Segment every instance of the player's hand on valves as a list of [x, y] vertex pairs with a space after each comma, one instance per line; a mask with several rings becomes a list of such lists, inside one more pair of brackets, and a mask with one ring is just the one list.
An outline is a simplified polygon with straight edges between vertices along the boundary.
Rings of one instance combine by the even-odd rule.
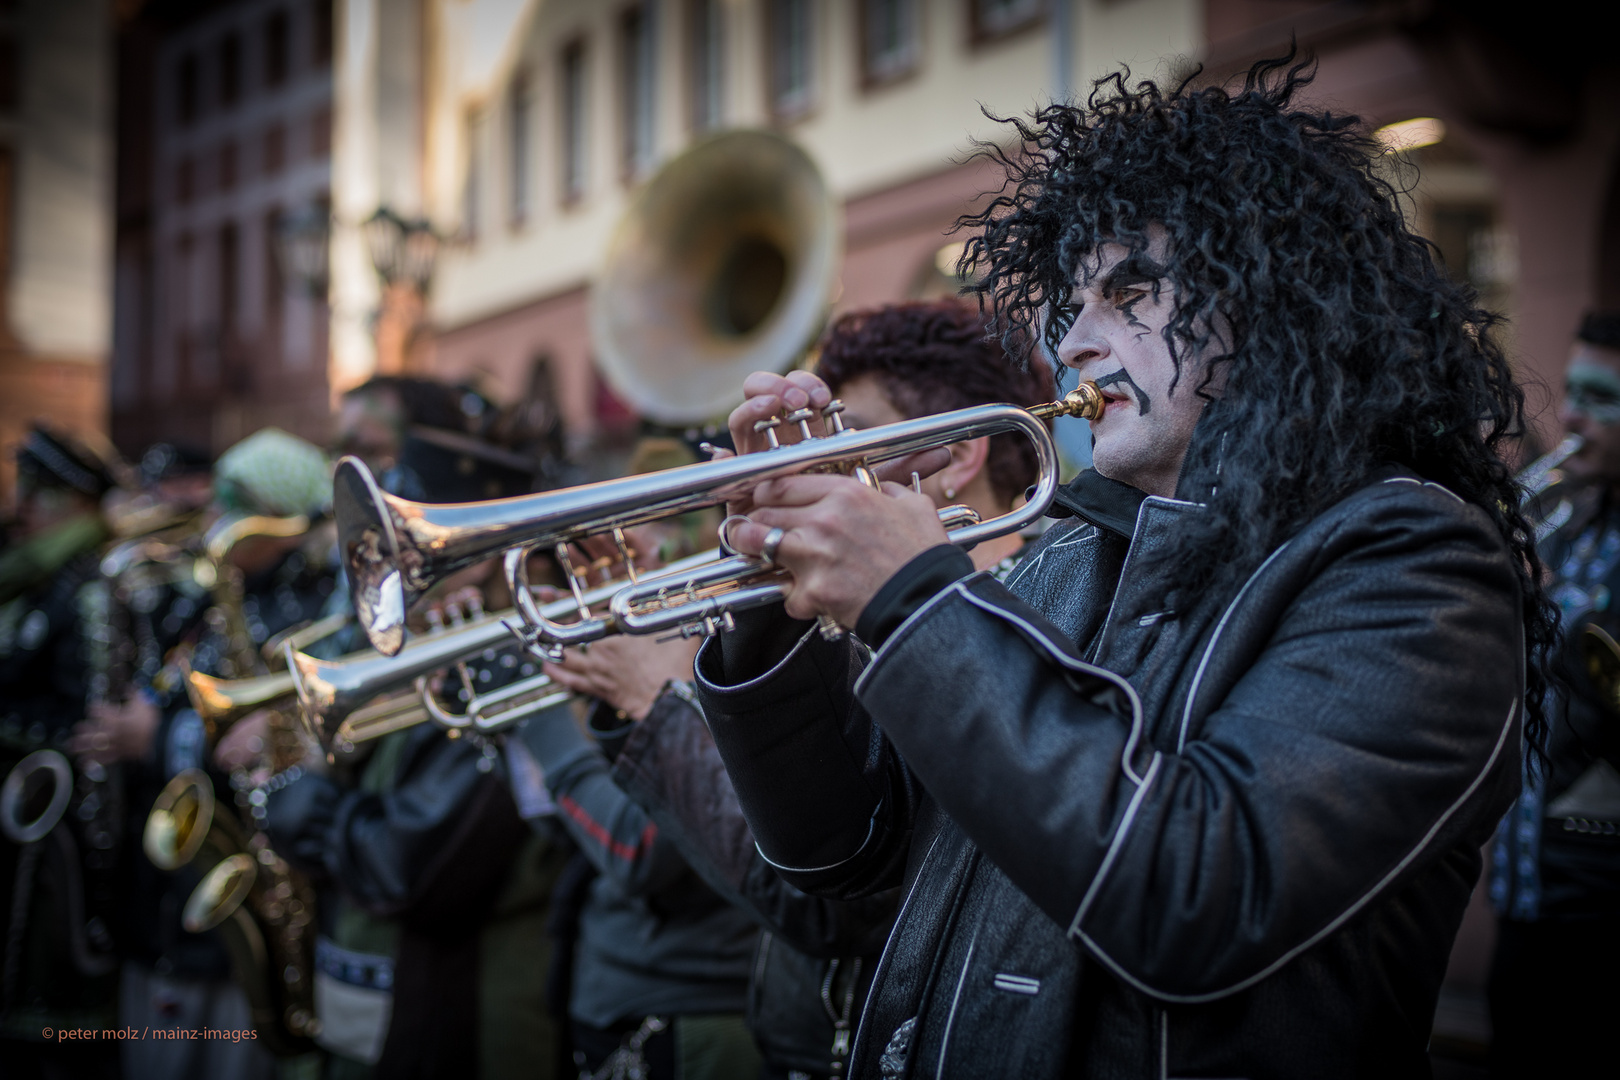
[[[770, 447], [769, 437], [762, 431], [756, 431], [756, 424], [805, 408], [810, 408], [816, 414], [810, 423], [811, 433], [820, 435], [824, 432], [821, 411], [833, 398], [824, 381], [810, 372], [795, 370], [782, 375], [766, 372], [755, 372], [746, 378], [743, 385], [745, 401], [731, 412], [727, 424], [738, 453], [749, 453]], [[799, 441], [800, 434], [796, 426], [783, 423], [774, 429], [780, 443], [786, 445]]]
[[644, 719], [668, 681], [691, 679], [695, 656], [701, 639], [660, 640], [653, 638], [622, 635], [605, 638], [583, 647], [570, 648], [561, 663], [546, 662], [543, 670], [558, 684], [575, 692], [599, 698], [635, 720]]
[[931, 498], [889, 481], [877, 492], [851, 477], [831, 474], [805, 474], [766, 481], [755, 488], [747, 522], [734, 522], [729, 531], [730, 542], [742, 553], [760, 555], [771, 545], [773, 560], [791, 573], [786, 600], [786, 612], [797, 619], [826, 614], [848, 629], [854, 627], [868, 603], [888, 579], [915, 556], [948, 540]]
[[462, 586], [447, 591], [439, 596], [430, 598], [419, 612], [424, 628], [431, 630], [438, 630], [458, 625], [463, 622], [480, 618], [485, 612], [483, 590], [476, 586]]
[[[746, 377], [743, 387], [746, 400], [729, 415], [728, 426], [738, 453], [747, 454], [770, 448], [769, 436], [754, 429], [758, 423], [807, 407], [817, 414], [809, 421], [809, 430], [816, 436], [827, 435], [828, 429], [821, 410], [833, 400], [831, 391], [818, 376], [806, 371], [792, 371], [784, 375], [758, 371]], [[906, 482], [914, 472], [925, 478], [950, 464], [949, 449], [940, 447], [883, 463], [874, 470], [879, 479]], [[781, 446], [802, 441], [797, 425], [782, 423], [773, 429]], [[746, 514], [755, 500], [746, 496], [728, 503], [727, 514]], [[716, 456], [729, 456], [724, 450]]]
[[[728, 426], [737, 454], [747, 454], [769, 449], [771, 444], [766, 433], [756, 430], [756, 425], [802, 408], [809, 408], [817, 412], [809, 427], [813, 434], [825, 434], [825, 429], [820, 412], [833, 398], [824, 381], [812, 373], [795, 370], [784, 375], [767, 372], [754, 372], [745, 379], [743, 386], [745, 400], [728, 416]], [[774, 428], [779, 444], [786, 445], [801, 441], [797, 425], [781, 423]], [[727, 514], [746, 514], [753, 504], [752, 499], [744, 495], [727, 502]], [[715, 458], [731, 456], [730, 451], [716, 451]]]

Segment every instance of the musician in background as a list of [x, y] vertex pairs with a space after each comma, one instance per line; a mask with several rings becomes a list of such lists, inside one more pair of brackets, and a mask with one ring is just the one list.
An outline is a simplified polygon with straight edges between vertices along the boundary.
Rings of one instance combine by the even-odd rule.
[[[324, 775], [312, 771], [268, 796], [268, 826], [275, 848], [310, 875], [320, 891], [321, 925], [315, 975], [327, 1080], [479, 1077], [488, 1080], [542, 1080], [567, 1075], [561, 1035], [546, 1009], [545, 978], [550, 952], [546, 928], [554, 885], [572, 849], [528, 758], [503, 737], [451, 736], [425, 722], [362, 745], [360, 753]], [[518, 654], [515, 645], [467, 664], [474, 685], [483, 690], [538, 673], [539, 662]], [[478, 498], [490, 476], [482, 469], [427, 468], [445, 484], [431, 494], [450, 501]], [[467, 610], [465, 586], [440, 595], [429, 607], [451, 618]], [[483, 581], [491, 567], [482, 565], [458, 575], [459, 582]], [[458, 692], [453, 675], [443, 694], [453, 709]]]
[[1537, 545], [1550, 575], [1548, 590], [1562, 612], [1561, 641], [1554, 659], [1565, 684], [1553, 702], [1545, 763], [1526, 770], [1523, 792], [1499, 828], [1489, 867], [1490, 899], [1499, 916], [1499, 932], [1489, 985], [1492, 1022], [1491, 1073], [1498, 1077], [1585, 1075], [1601, 1061], [1616, 1061], [1610, 1029], [1620, 1007], [1620, 817], [1620, 718], [1611, 689], [1594, 684], [1582, 659], [1583, 629], [1592, 625], [1620, 637], [1620, 312], [1589, 314], [1581, 324], [1569, 361], [1560, 422], [1584, 443], [1563, 465], [1566, 483], [1548, 493], [1543, 505], [1569, 502], [1568, 519]]
[[[45, 809], [37, 795], [4, 808], [8, 825], [0, 844], [0, 1052], [7, 1077], [114, 1077], [118, 1071], [117, 1043], [62, 1043], [46, 1036], [47, 1029], [104, 1028], [117, 1024], [118, 970], [112, 934], [118, 832], [124, 825], [116, 772], [93, 762], [73, 770], [74, 797], [56, 826], [42, 836], [13, 836], [12, 824], [29, 822]], [[93, 708], [115, 703], [118, 658], [110, 649], [111, 597], [98, 572], [101, 548], [109, 535], [99, 502], [115, 485], [113, 460], [66, 433], [37, 424], [17, 451], [19, 531], [0, 556], [0, 771], [9, 774], [24, 757], [41, 750], [69, 751], [70, 730]], [[88, 790], [97, 804], [88, 822], [78, 816]]]
[[[648, 811], [661, 831], [711, 887], [754, 919], [764, 932], [751, 974], [749, 1023], [765, 1059], [767, 1077], [832, 1077], [846, 1068], [855, 1026], [898, 900], [896, 889], [850, 903], [810, 896], [784, 881], [758, 851], [692, 691], [691, 646], [647, 637], [614, 636], [573, 651], [546, 670], [561, 684], [601, 699], [635, 722], [613, 766], [613, 780]], [[845, 423], [862, 430], [923, 415], [1005, 400], [1030, 405], [1052, 398], [1051, 370], [1040, 363], [1020, 371], [1008, 359], [974, 308], [958, 299], [902, 304], [840, 316], [821, 341], [815, 370], [846, 406]], [[1000, 435], [951, 444], [949, 463], [921, 483], [936, 506], [967, 505], [985, 520], [1009, 512], [1037, 478], [1033, 450], [1022, 436]], [[1024, 538], [1013, 532], [980, 545], [971, 553], [975, 568], [1004, 576], [1014, 567]]]
[[[646, 703], [620, 703], [591, 699], [582, 727], [571, 709], [557, 709], [529, 720], [520, 736], [538, 764], [561, 823], [579, 848], [559, 891], [557, 991], [563, 996], [579, 1077], [646, 1076], [653, 1079], [755, 1077], [760, 1056], [743, 1018], [752, 953], [758, 933], [753, 922], [690, 867], [677, 844], [614, 778], [614, 762]], [[707, 510], [633, 531], [631, 545], [644, 568], [692, 553], [692, 545], [709, 543], [719, 518]], [[670, 439], [647, 439], [638, 446], [628, 469], [633, 475], [692, 463], [691, 449]], [[695, 643], [675, 641], [641, 658], [653, 665], [647, 676], [660, 686], [672, 672], [689, 674]], [[594, 557], [603, 568], [613, 559], [611, 546], [578, 556], [576, 568]]]
[[422, 475], [421, 463], [407, 460], [407, 447], [413, 428], [426, 427], [443, 431], [466, 432], [468, 419], [459, 404], [463, 393], [439, 380], [406, 376], [378, 376], [344, 393], [337, 417], [336, 454], [357, 456], [367, 464], [384, 490], [414, 501], [454, 501], [445, 490]]
[[[1008, 182], [971, 224], [968, 250], [1009, 351], [1039, 336], [1102, 396], [1090, 469], [1066, 487], [1054, 524], [1003, 585], [947, 542], [932, 501], [896, 483], [876, 492], [848, 476], [810, 473], [765, 481], [730, 509], [751, 519], [728, 530], [738, 550], [772, 557], [792, 575], [784, 606], [747, 613], [698, 654], [697, 693], [757, 842], [795, 885], [845, 898], [904, 883], [909, 892], [867, 1002], [849, 1072], [856, 1076], [1364, 1077], [1421, 1075], [1446, 962], [1489, 836], [1517, 788], [1520, 733], [1542, 730], [1540, 658], [1555, 628], [1503, 445], [1523, 434], [1523, 395], [1485, 313], [1405, 222], [1380, 148], [1354, 120], [1308, 107], [1309, 67], [1286, 57], [1257, 64], [1240, 87], [1099, 83], [1085, 105], [1049, 105], [1013, 129], [1019, 148], [992, 152]], [[814, 375], [755, 374], [730, 425], [739, 453], [761, 450], [758, 419], [829, 400]], [[824, 614], [859, 637], [826, 638], [813, 620]]]
[[[216, 933], [192, 934], [180, 924], [184, 905], [199, 881], [198, 866], [167, 873], [154, 867], [141, 849], [143, 817], [166, 782], [185, 769], [203, 768], [213, 776], [219, 813], [244, 814], [252, 770], [267, 758], [274, 734], [266, 712], [248, 717], [211, 742], [204, 722], [189, 705], [183, 682], [185, 668], [229, 678], [249, 677], [267, 669], [259, 648], [273, 635], [311, 620], [334, 588], [331, 539], [318, 529], [284, 535], [250, 535], [231, 547], [218, 571], [198, 575], [189, 566], [154, 586], [134, 567], [116, 583], [131, 604], [126, 646], [135, 658], [140, 692], [119, 706], [97, 709], [75, 734], [74, 748], [87, 758], [124, 764], [133, 816], [126, 836], [127, 870], [120, 924], [125, 961], [119, 1022], [141, 1030], [168, 1028], [244, 1030], [253, 1027], [248, 1002]], [[209, 509], [189, 544], [198, 559], [206, 526], [228, 515], [318, 521], [330, 499], [330, 467], [318, 446], [269, 427], [228, 448], [211, 470]], [[274, 1075], [275, 1062], [260, 1040], [174, 1040], [155, 1038], [122, 1042], [124, 1073], [132, 1080], [226, 1074], [246, 1080]], [[195, 491], [196, 462], [158, 450], [141, 460], [152, 465], [149, 486], [160, 498], [185, 501]]]

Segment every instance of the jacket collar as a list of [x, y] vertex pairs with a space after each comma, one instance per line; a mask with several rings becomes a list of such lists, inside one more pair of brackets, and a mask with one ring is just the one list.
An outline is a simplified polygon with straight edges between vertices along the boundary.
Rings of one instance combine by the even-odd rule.
[[1059, 488], [1046, 515], [1053, 518], [1077, 517], [1128, 540], [1133, 536], [1141, 506], [1147, 495], [1139, 489], [1104, 476], [1091, 469], [1082, 470], [1068, 485]]

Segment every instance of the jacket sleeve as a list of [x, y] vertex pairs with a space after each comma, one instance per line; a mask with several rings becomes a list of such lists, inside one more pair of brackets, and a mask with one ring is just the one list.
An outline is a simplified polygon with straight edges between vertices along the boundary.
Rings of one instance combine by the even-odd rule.
[[[900, 884], [921, 792], [905, 765], [854, 695], [854, 684], [867, 659], [867, 651], [850, 637], [828, 642], [811, 625], [786, 619], [779, 606], [743, 614], [736, 631], [708, 640], [700, 650], [694, 670], [698, 698], [741, 809], [763, 858], [787, 881], [808, 891], [843, 899], [866, 896]], [[761, 642], [775, 643], [771, 654], [761, 663], [756, 646]]]
[[657, 822], [612, 779], [610, 761], [593, 740], [582, 731], [568, 708], [559, 708], [532, 719], [524, 726], [521, 737], [544, 772], [546, 785], [558, 807], [558, 817], [583, 854], [602, 875], [614, 881], [627, 895], [646, 895], [670, 885], [688, 869], [671, 840], [661, 835]]
[[366, 909], [385, 915], [404, 913], [428, 889], [460, 845], [459, 838], [482, 787], [505, 781], [476, 767], [480, 753], [468, 740], [453, 741], [425, 728], [411, 739], [396, 784], [383, 793], [346, 788], [323, 776], [310, 773], [269, 797], [267, 830], [275, 847], [302, 865], [320, 869]]
[[685, 683], [665, 692], [633, 733], [614, 763], [614, 776], [627, 793], [648, 809], [664, 836], [669, 837], [695, 872], [726, 901], [747, 912], [754, 921], [803, 953], [821, 958], [877, 953], [893, 922], [896, 896], [892, 889], [857, 901], [840, 901], [809, 895], [786, 882], [760, 855], [704, 718]]
[[1170, 1000], [1204, 1000], [1240, 990], [1300, 953], [1452, 844], [1482, 841], [1515, 785], [1524, 656], [1519, 588], [1504, 547], [1483, 515], [1442, 490], [1377, 492], [1315, 547], [1294, 588], [1244, 588], [1216, 627], [1229, 672], [1199, 697], [1214, 639], [1189, 659], [1190, 697], [1164, 719], [1175, 726], [1148, 739], [1138, 693], [1125, 679], [1086, 663], [1050, 623], [985, 576], [956, 584], [914, 615], [876, 656], [857, 692], [935, 799], [1022, 891], [1118, 975], [1144, 991]]

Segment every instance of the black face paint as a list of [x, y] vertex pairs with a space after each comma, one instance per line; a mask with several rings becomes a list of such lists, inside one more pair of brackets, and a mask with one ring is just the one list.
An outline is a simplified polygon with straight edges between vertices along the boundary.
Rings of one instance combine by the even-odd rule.
[[1134, 313], [1134, 307], [1145, 297], [1145, 293], [1138, 292], [1132, 294], [1130, 299], [1116, 304], [1116, 309], [1125, 316], [1128, 326], [1140, 330], [1139, 338], [1150, 332], [1146, 324], [1140, 321]]
[[1145, 416], [1150, 412], [1151, 404], [1150, 398], [1131, 377], [1127, 371], [1122, 369], [1099, 378], [1094, 381], [1099, 389], [1104, 389], [1119, 383], [1128, 384], [1133, 390], [1139, 409], [1139, 415]]

